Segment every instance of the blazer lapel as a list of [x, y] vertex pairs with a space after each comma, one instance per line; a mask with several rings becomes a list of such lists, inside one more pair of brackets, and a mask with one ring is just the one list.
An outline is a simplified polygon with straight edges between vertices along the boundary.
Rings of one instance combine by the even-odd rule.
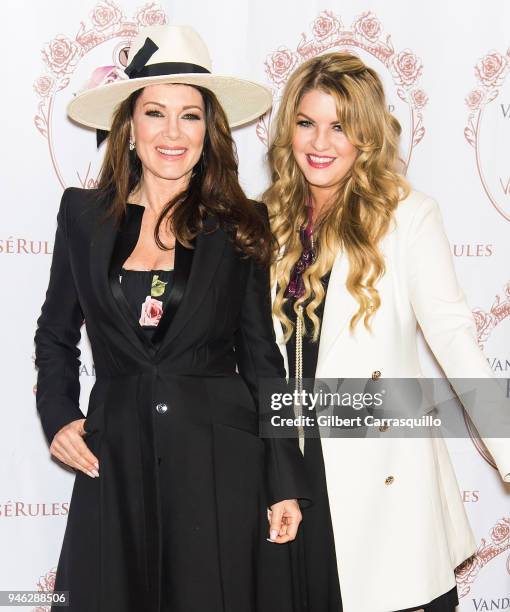
[[325, 301], [316, 371], [316, 377], [320, 379], [322, 370], [331, 351], [340, 338], [352, 316], [358, 308], [358, 303], [346, 288], [346, 283], [349, 270], [348, 256], [340, 249], [336, 257], [332, 268]]

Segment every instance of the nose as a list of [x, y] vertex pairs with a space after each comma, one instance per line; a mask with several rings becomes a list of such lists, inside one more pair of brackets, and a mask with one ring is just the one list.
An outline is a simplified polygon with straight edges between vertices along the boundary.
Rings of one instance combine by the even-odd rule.
[[317, 151], [324, 151], [328, 150], [330, 146], [329, 137], [329, 133], [327, 128], [322, 129], [318, 127], [315, 131], [313, 137], [311, 144]]
[[166, 136], [172, 140], [175, 140], [179, 138], [181, 134], [179, 121], [177, 115], [169, 115], [165, 124], [164, 132]]

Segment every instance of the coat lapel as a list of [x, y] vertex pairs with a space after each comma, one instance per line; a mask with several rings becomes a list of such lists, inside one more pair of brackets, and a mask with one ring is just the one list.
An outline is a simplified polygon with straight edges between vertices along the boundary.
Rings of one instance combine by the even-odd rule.
[[[139, 205], [128, 204], [125, 217], [118, 228], [111, 217], [97, 226], [91, 243], [90, 260], [91, 277], [95, 292], [103, 309], [103, 315], [111, 317], [113, 313], [119, 312], [128, 338], [145, 357], [152, 359], [159, 356], [185, 325], [199, 306], [211, 282], [222, 255], [226, 240], [226, 233], [221, 230], [200, 234], [195, 240], [195, 248], [190, 250], [179, 244], [176, 245], [174, 282], [171, 290], [169, 301], [158, 324], [152, 340], [147, 337], [133, 313], [121, 287], [119, 279], [120, 269], [136, 245], [139, 236], [144, 207]], [[214, 225], [214, 217], [210, 216], [205, 219], [204, 232], [210, 231]]]
[[129, 206], [123, 221], [119, 228], [113, 218], [109, 217], [105, 220], [98, 221], [93, 234], [90, 246], [90, 268], [91, 282], [98, 307], [101, 311], [103, 318], [107, 320], [113, 317], [117, 321], [122, 321], [127, 340], [145, 357], [148, 353], [147, 348], [138, 335], [131, 321], [132, 316], [123, 301], [119, 302], [118, 295], [114, 292], [110, 274], [113, 261], [121, 258], [120, 253], [114, 252], [114, 248], [119, 249], [124, 241], [117, 240], [121, 232], [123, 232], [128, 224], [133, 223], [128, 219], [132, 215], [140, 215], [134, 208]]
[[198, 310], [211, 284], [220, 263], [227, 241], [227, 233], [220, 229], [214, 230], [216, 219], [211, 215], [204, 220], [204, 232], [196, 237], [195, 248], [189, 273], [179, 306], [172, 319], [159, 347], [159, 353], [163, 353], [173, 342]]
[[133, 250], [138, 240], [144, 208], [142, 206], [129, 204], [127, 207], [126, 214], [119, 229], [115, 234], [113, 247], [110, 258], [108, 262], [108, 278], [111, 292], [116, 302], [117, 308], [121, 312], [123, 317], [136, 336], [144, 351], [153, 357], [156, 351], [156, 346], [151, 346], [151, 342], [135, 317], [121, 287], [119, 279], [120, 270], [124, 262]]

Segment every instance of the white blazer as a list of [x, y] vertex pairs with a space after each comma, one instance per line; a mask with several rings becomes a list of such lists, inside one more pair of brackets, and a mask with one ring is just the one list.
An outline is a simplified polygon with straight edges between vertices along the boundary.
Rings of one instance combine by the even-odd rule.
[[[344, 612], [389, 612], [427, 603], [455, 586], [454, 568], [474, 553], [477, 547], [466, 513], [446, 445], [442, 438], [405, 439], [387, 438], [338, 439], [331, 438], [322, 440]], [[495, 377], [477, 343], [475, 322], [456, 277], [451, 253], [438, 204], [422, 193], [414, 191], [397, 206], [392, 226], [380, 245], [386, 262], [386, 273], [377, 285], [382, 304], [372, 319], [372, 335], [360, 323], [351, 335], [348, 324], [358, 305], [345, 286], [348, 270], [348, 258], [340, 251], [335, 259], [326, 296], [316, 373], [316, 378], [370, 378], [374, 371], [380, 371], [383, 378], [423, 377], [417, 352], [417, 322], [447, 378], [479, 378]], [[510, 447], [507, 439], [492, 438], [484, 440], [495, 460], [502, 478], [510, 482]], [[277, 339], [289, 376], [287, 353], [280, 321], [273, 317]]]

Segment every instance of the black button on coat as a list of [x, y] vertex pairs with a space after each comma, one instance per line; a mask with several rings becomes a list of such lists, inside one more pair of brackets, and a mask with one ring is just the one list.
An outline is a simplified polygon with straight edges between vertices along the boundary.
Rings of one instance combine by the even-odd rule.
[[[178, 566], [175, 570], [183, 589], [172, 612], [296, 612], [298, 603], [293, 603], [288, 546], [268, 543], [266, 507], [282, 499], [298, 498], [303, 505], [310, 503], [301, 457], [296, 439], [261, 439], [258, 435], [258, 379], [266, 377], [285, 377], [284, 363], [275, 341], [271, 315], [268, 271], [239, 256], [226, 232], [215, 226], [213, 216], [206, 218], [206, 231], [197, 236], [194, 250], [176, 244], [174, 283], [170, 300], [151, 343], [130, 310], [118, 280], [119, 269], [134, 248], [140, 232], [143, 207], [130, 203], [120, 228], [111, 220], [99, 222], [104, 205], [96, 190], [66, 188], [60, 204], [49, 283], [35, 335], [38, 375], [36, 401], [47, 442], [67, 423], [85, 416], [79, 408], [79, 329], [85, 320], [97, 377], [90, 395], [84, 439], [99, 461], [99, 479], [77, 472], [57, 572], [55, 590], [70, 590], [70, 612], [161, 612], [161, 507], [154, 429], [157, 419], [172, 419], [176, 430], [190, 436], [207, 431], [207, 442], [193, 456], [193, 469], [211, 470], [212, 493], [196, 492], [214, 516], [215, 533], [204, 538], [204, 564], [211, 563], [211, 575], [217, 575], [214, 592], [193, 589], [193, 575]], [[185, 551], [192, 531], [197, 538], [200, 526], [189, 524], [183, 515], [177, 550]], [[154, 407], [164, 401], [169, 409], [163, 416]], [[265, 206], [257, 205], [263, 214], [267, 218]], [[183, 464], [183, 480], [188, 474]]]

